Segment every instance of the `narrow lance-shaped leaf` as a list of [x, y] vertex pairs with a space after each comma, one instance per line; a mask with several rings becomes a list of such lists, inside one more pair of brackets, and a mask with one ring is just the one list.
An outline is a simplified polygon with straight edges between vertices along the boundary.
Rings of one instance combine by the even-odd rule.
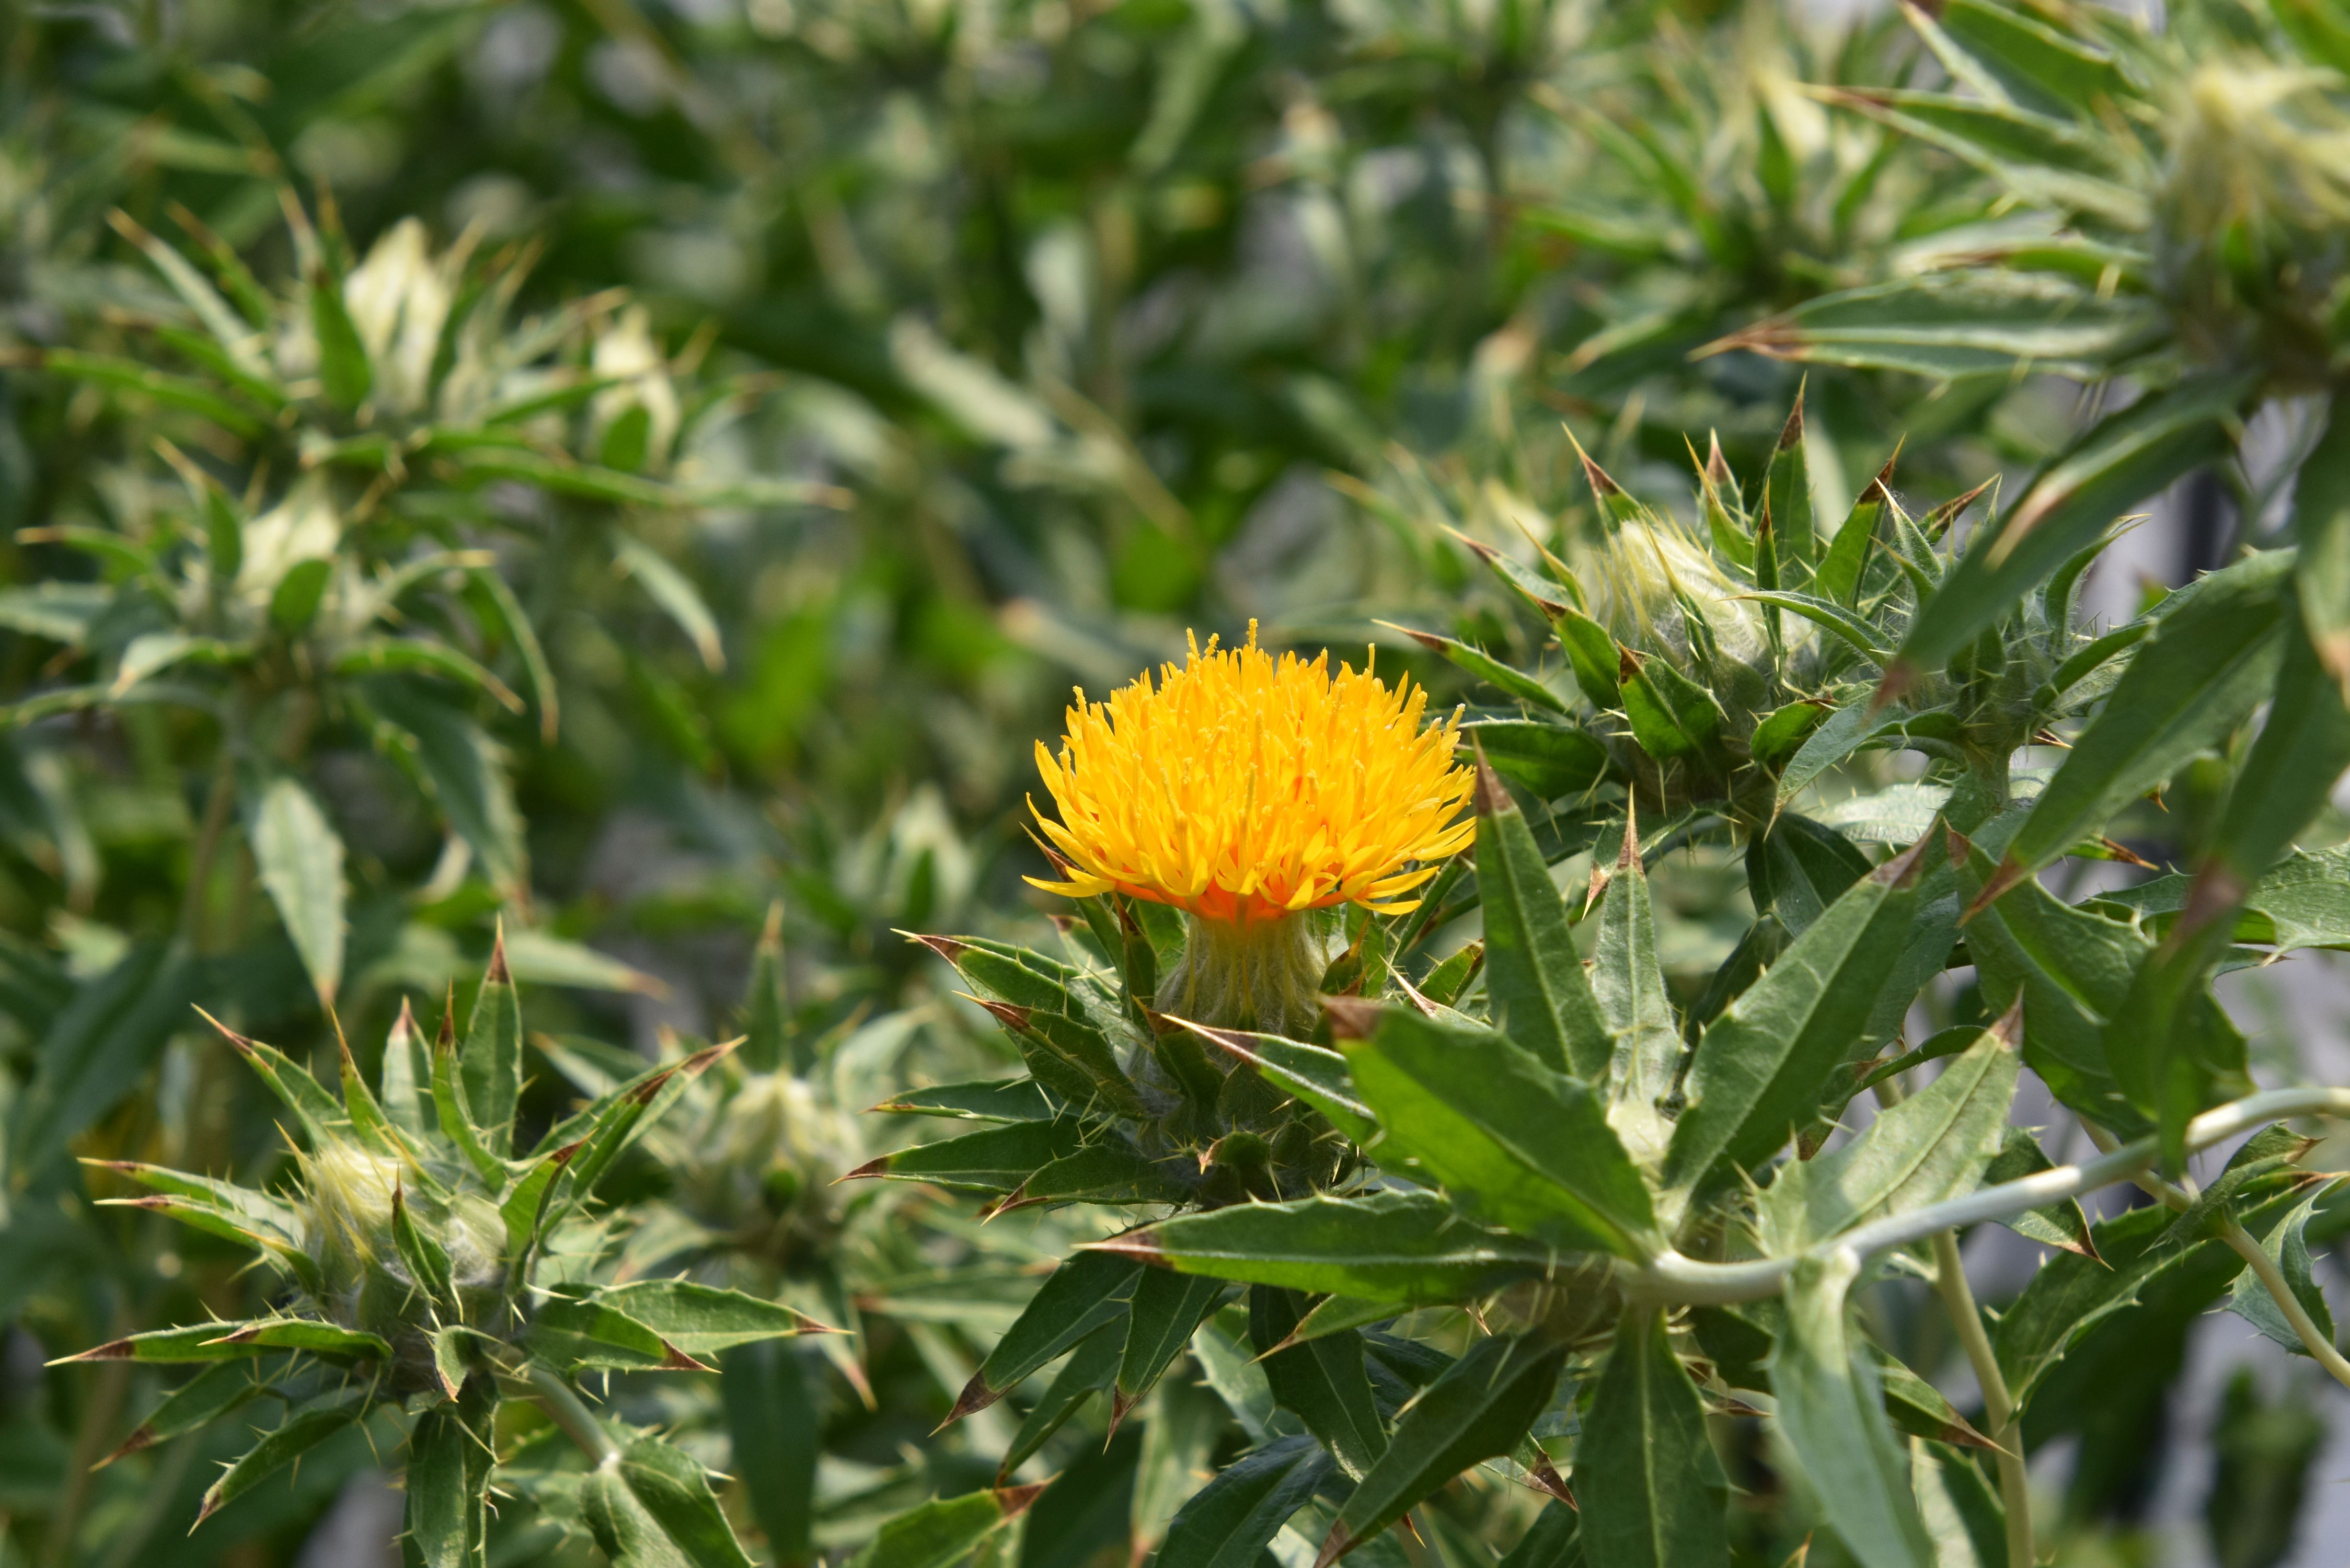
[[1641, 1257], [1659, 1244], [1648, 1190], [1607, 1119], [1603, 1103], [1584, 1083], [1551, 1070], [1503, 1037], [1422, 1017], [1409, 1007], [1330, 1002], [1333, 1033], [1346, 1053], [1358, 1090], [1384, 1128], [1381, 1158], [1416, 1160], [1469, 1210], [1492, 1224], [1572, 1248]]
[[345, 932], [344, 845], [308, 792], [293, 778], [278, 775], [246, 793], [246, 828], [258, 877], [269, 894], [322, 1002], [331, 1006], [342, 974]]
[[1221, 1301], [1225, 1288], [1222, 1282], [1161, 1270], [1146, 1270], [1137, 1280], [1131, 1299], [1112, 1413], [1114, 1426], [1149, 1391], [1189, 1343], [1195, 1329]]
[[1142, 1272], [1137, 1259], [1098, 1251], [1086, 1251], [1061, 1264], [1049, 1277], [960, 1394], [947, 1421], [951, 1422], [993, 1403], [1029, 1376], [1107, 1324], [1123, 1316]]
[[870, 1542], [849, 1560], [849, 1568], [952, 1568], [998, 1530], [1023, 1513], [1042, 1489], [1041, 1485], [983, 1490], [924, 1503], [884, 1523]]
[[1660, 1107], [1674, 1088], [1683, 1047], [1660, 967], [1650, 893], [1639, 847], [1637, 818], [1628, 805], [1621, 847], [1604, 895], [1590, 979], [1595, 998], [1615, 1043], [1607, 1076], [1607, 1119], [1634, 1159], [1651, 1171], [1661, 1166], [1671, 1128]]
[[2336, 396], [2329, 404], [2327, 421], [2317, 444], [2301, 468], [2296, 483], [2294, 528], [2299, 546], [2297, 589], [2308, 637], [2321, 663], [2339, 687], [2345, 703], [2350, 703], [2350, 400]]
[[1453, 1204], [1433, 1192], [1387, 1190], [1357, 1199], [1310, 1198], [1280, 1204], [1244, 1204], [1177, 1216], [1093, 1247], [1192, 1273], [1303, 1291], [1397, 1302], [1450, 1302], [1553, 1269], [1559, 1261], [1556, 1250], [1533, 1240], [1488, 1231], [1466, 1221]]
[[482, 1141], [492, 1153], [502, 1157], [510, 1149], [513, 1116], [519, 1095], [522, 1073], [523, 1028], [517, 992], [506, 963], [503, 929], [495, 939], [486, 972], [467, 1023], [462, 1054], [462, 1069], [467, 1104]]
[[1705, 1413], [1697, 1388], [1671, 1348], [1661, 1313], [1655, 1308], [1634, 1308], [1619, 1318], [1614, 1345], [1578, 1440], [1575, 1474], [1585, 1549], [1611, 1568], [1706, 1568], [1729, 1562], [1725, 1509], [1727, 1486], [1706, 1431]]
[[1480, 763], [1475, 795], [1478, 822], [1475, 858], [1483, 907], [1488, 993], [1495, 1025], [1544, 1064], [1594, 1084], [1603, 1081], [1614, 1048], [1569, 929], [1565, 905], [1523, 815], [1491, 770]]
[[597, 1467], [580, 1489], [580, 1512], [598, 1545], [618, 1568], [670, 1568], [672, 1563], [696, 1568], [757, 1568], [734, 1537], [701, 1465], [681, 1450], [651, 1436], [637, 1436], [622, 1448], [618, 1464]]
[[823, 1330], [823, 1325], [788, 1306], [738, 1291], [679, 1279], [633, 1281], [599, 1291], [596, 1301], [618, 1309], [689, 1355], [704, 1356], [747, 1344]]
[[1451, 1366], [1401, 1416], [1386, 1452], [1352, 1491], [1317, 1554], [1315, 1568], [1325, 1568], [1380, 1533], [1413, 1507], [1470, 1467], [1511, 1451], [1551, 1399], [1565, 1349], [1534, 1337], [1493, 1336], [1480, 1341]]
[[1159, 1568], [1253, 1568], [1284, 1524], [1310, 1500], [1331, 1469], [1330, 1456], [1309, 1436], [1283, 1438], [1223, 1469], [1176, 1514], [1156, 1561]]
[[458, 1397], [420, 1415], [411, 1435], [404, 1480], [406, 1501], [403, 1521], [409, 1542], [424, 1568], [478, 1568], [485, 1546], [488, 1481], [495, 1453], [494, 1425], [498, 1398], [494, 1377], [468, 1376]]
[[2089, 537], [2106, 527], [2116, 514], [2225, 452], [2239, 405], [2251, 388], [2245, 377], [2215, 373], [2189, 379], [2099, 423], [2049, 465], [1996, 525], [1982, 528], [1936, 594], [1921, 607], [1885, 680], [1898, 693], [1918, 671], [1939, 664], [2003, 614]]
[[241, 1359], [212, 1365], [172, 1390], [124, 1441], [100, 1463], [105, 1464], [208, 1425], [262, 1394], [265, 1386], [250, 1364]]
[[1954, 1060], [1924, 1091], [1885, 1108], [1869, 1127], [1845, 1147], [1786, 1167], [1759, 1201], [1759, 1230], [1766, 1253], [1783, 1256], [1806, 1251], [1866, 1220], [1922, 1207], [1972, 1191], [2002, 1145], [2018, 1073], [2016, 1041], [2022, 1027], [2021, 1003]]
[[200, 1506], [197, 1524], [276, 1472], [354, 1424], [364, 1412], [364, 1402], [356, 1401], [341, 1406], [305, 1410], [289, 1415], [281, 1425], [268, 1432], [206, 1490]]
[[1798, 1262], [1786, 1286], [1786, 1323], [1770, 1360], [1778, 1425], [1802, 1465], [1829, 1523], [1853, 1554], [1871, 1568], [1933, 1568], [1935, 1555], [1918, 1512], [1901, 1448], [1886, 1417], [1877, 1367], [1850, 1323], [1846, 1299], [1859, 1270], [1858, 1259], [1847, 1251]]
[[1295, 1293], [1259, 1284], [1250, 1290], [1250, 1334], [1276, 1402], [1300, 1417], [1350, 1476], [1359, 1480], [1386, 1449], [1387, 1435], [1366, 1369], [1362, 1334], [1349, 1328], [1282, 1348], [1298, 1328], [1302, 1318], [1300, 1299]]
[[1779, 1147], [1813, 1113], [1831, 1071], [1852, 1056], [1880, 991], [1907, 939], [1925, 846], [1922, 842], [1859, 880], [1703, 1033], [1692, 1060], [1686, 1086], [1691, 1102], [1676, 1125], [1666, 1164], [1666, 1181], [1683, 1195], [1715, 1179], [1728, 1167], [1748, 1168]]
[[2289, 553], [2271, 552], [2251, 557], [2205, 580], [2191, 603], [2167, 617], [2138, 650], [2097, 717], [2075, 742], [2012, 841], [1985, 898], [1991, 898], [2094, 834], [2120, 808], [2164, 783], [2194, 755], [2218, 742], [2269, 694], [2282, 654], [2284, 606], [2280, 593], [2293, 563]]
[[1805, 447], [1803, 386], [1799, 385], [1795, 400], [1772, 453], [1765, 479], [1763, 512], [1782, 560], [1782, 587], [1799, 587], [1810, 581], [1817, 551], [1816, 528]]
[[800, 1355], [791, 1345], [764, 1342], [736, 1346], [722, 1357], [720, 1389], [727, 1417], [731, 1468], [739, 1479], [779, 1568], [800, 1568], [810, 1560], [816, 1466], [821, 1447], [820, 1417]]

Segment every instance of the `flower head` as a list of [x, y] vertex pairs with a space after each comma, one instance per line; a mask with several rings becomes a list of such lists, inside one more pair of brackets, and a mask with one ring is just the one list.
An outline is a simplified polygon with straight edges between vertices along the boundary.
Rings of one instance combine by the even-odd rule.
[[1418, 907], [1402, 898], [1474, 837], [1474, 820], [1461, 817], [1474, 786], [1472, 771], [1454, 763], [1455, 723], [1422, 728], [1426, 692], [1400, 681], [1391, 690], [1371, 671], [1260, 649], [1253, 624], [1245, 648], [1192, 647], [1186, 664], [1163, 666], [1155, 687], [1149, 672], [1097, 704], [1078, 694], [1058, 756], [1038, 744], [1037, 764], [1061, 816], [1056, 822], [1030, 804], [1045, 834], [1066, 862], [1064, 880], [1034, 885], [1073, 898], [1117, 890], [1212, 920], [1247, 924], [1352, 901], [1388, 914]]

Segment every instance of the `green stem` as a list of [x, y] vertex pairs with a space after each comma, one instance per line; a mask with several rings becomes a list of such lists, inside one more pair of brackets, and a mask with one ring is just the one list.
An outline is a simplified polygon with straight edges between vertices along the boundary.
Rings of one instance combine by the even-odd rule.
[[234, 748], [224, 736], [220, 757], [209, 787], [192, 856], [179, 927], [180, 940], [186, 944], [194, 942], [204, 909], [213, 862], [227, 824], [234, 797]]
[[1951, 1319], [1983, 1395], [1986, 1418], [1995, 1450], [2006, 1528], [2009, 1562], [2012, 1568], [2029, 1568], [2036, 1563], [2020, 1418], [1965, 1273], [1955, 1231], [1944, 1230], [1932, 1237], [1937, 1266], [1936, 1287]]
[[[2227, 1216], [2218, 1237], [2237, 1252], [2274, 1300], [2282, 1316], [2310, 1355], [2328, 1374], [2350, 1387], [2350, 1358], [2345, 1358], [2330, 1337], [2309, 1315], [2275, 1262], [2233, 1216]], [[2136, 1177], [2137, 1184], [2176, 1211], [2183, 1212], [2193, 1202], [2194, 1193], [2147, 1172]], [[2085, 1121], [2084, 1127], [2100, 1148], [2111, 1148], [2115, 1140], [2103, 1129]]]
[[563, 1378], [546, 1366], [534, 1363], [525, 1377], [530, 1396], [599, 1469], [617, 1466], [622, 1455], [600, 1420]]

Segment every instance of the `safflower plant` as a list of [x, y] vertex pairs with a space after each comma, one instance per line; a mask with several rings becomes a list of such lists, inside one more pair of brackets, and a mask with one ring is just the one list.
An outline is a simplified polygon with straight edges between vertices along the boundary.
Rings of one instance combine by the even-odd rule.
[[[152, 1211], [248, 1246], [277, 1288], [265, 1316], [145, 1331], [66, 1358], [198, 1366], [136, 1428], [113, 1459], [276, 1403], [284, 1413], [205, 1492], [196, 1523], [348, 1428], [404, 1442], [404, 1561], [446, 1568], [481, 1562], [496, 1495], [522, 1495], [549, 1519], [587, 1534], [615, 1563], [750, 1563], [699, 1462], [656, 1434], [608, 1419], [592, 1407], [582, 1379], [597, 1374], [714, 1370], [706, 1356], [816, 1328], [813, 1320], [771, 1300], [683, 1279], [611, 1279], [614, 1216], [593, 1194], [615, 1162], [739, 1041], [647, 1068], [556, 1124], [525, 1149], [515, 1141], [525, 1044], [518, 999], [501, 947], [494, 955], [461, 1039], [451, 1010], [430, 1038], [405, 1008], [385, 1044], [379, 1079], [370, 1085], [343, 1044], [338, 1095], [276, 1048], [214, 1025], [282, 1103], [296, 1151], [292, 1178], [268, 1190], [128, 1160], [86, 1162], [148, 1192], [103, 1201]], [[502, 1405], [531, 1404], [546, 1420], [515, 1441]], [[567, 1438], [586, 1460], [584, 1473], [545, 1451]]]
[[[1014, 1035], [1031, 1075], [909, 1094], [1000, 1125], [889, 1156], [860, 1173], [962, 1186], [1001, 1209], [1046, 1201], [1160, 1206], [1060, 1265], [961, 1396], [951, 1421], [1067, 1355], [1031, 1425], [1105, 1390], [1120, 1416], [1192, 1345], [1224, 1392], [1210, 1345], [1238, 1288], [1274, 1417], [1172, 1517], [1157, 1558], [1167, 1568], [1251, 1562], [1309, 1508], [1325, 1568], [1412, 1517], [1440, 1534], [1456, 1478], [1504, 1480], [1553, 1498], [1508, 1559], [1527, 1564], [1779, 1562], [1815, 1525], [1871, 1568], [2043, 1561], [2023, 1462], [2100, 1377], [2126, 1376], [2137, 1314], [2227, 1305], [2350, 1382], [2309, 1257], [2336, 1228], [2335, 1178], [2301, 1164], [2316, 1141], [2276, 1124], [2350, 1113], [2350, 1089], [2251, 1086], [2240, 1034], [2197, 970], [2177, 977], [2174, 1029], [2136, 1029], [2129, 1010], [2193, 881], [2179, 874], [2074, 905], [2012, 867], [2114, 851], [2104, 832], [2150, 787], [2215, 760], [2226, 772], [2211, 828], [2271, 845], [2233, 933], [2243, 953], [2350, 944], [2350, 869], [2339, 850], [2286, 852], [2316, 807], [2277, 820], [2277, 788], [2310, 740], [2276, 719], [2222, 735], [2147, 727], [2146, 705], [2262, 614], [2273, 659], [2311, 657], [2273, 597], [2291, 553], [2252, 553], [2103, 636], [2077, 625], [2074, 587], [2095, 553], [1893, 701], [1882, 693], [1891, 648], [1952, 583], [1950, 521], [1971, 496], [1915, 522], [1882, 474], [1834, 534], [1813, 526], [1796, 418], [1769, 470], [1742, 487], [1718, 462], [1700, 466], [1701, 535], [1634, 502], [1594, 466], [1603, 535], [1479, 552], [1559, 637], [1578, 693], [1451, 638], [1423, 638], [1518, 705], [1425, 727], [1422, 694], [1256, 647], [1207, 650], [1070, 715], [1063, 748], [1040, 754], [1047, 892], [1076, 901], [1067, 960], [972, 938], [924, 938]], [[1745, 849], [1757, 919], [1778, 928], [1769, 949], [1677, 984], [1661, 966], [1650, 861], [1704, 832]], [[1809, 785], [1875, 748], [1923, 756], [1921, 820], [1877, 854], [1801, 811]], [[1958, 1409], [1856, 1310], [1866, 1293], [1930, 1289], [1981, 1391], [1978, 1410]], [[980, 1550], [1016, 1511], [1003, 1490], [931, 1503], [883, 1530], [867, 1561]], [[1977, 1303], [1960, 1242], [1992, 1222], [2048, 1249], [2029, 1284], [1995, 1316]], [[2035, 1074], [2102, 1152], [2062, 1165], [2009, 1116], [2023, 1073]], [[1792, 1507], [1732, 1510], [1721, 1446], [1761, 1421]], [[1906, 1017], [1973, 968], [1970, 1014], [1912, 1042]], [[1480, 939], [1432, 963], [1424, 919], [1476, 909]], [[2125, 1181], [2157, 1201], [2092, 1224], [2078, 1198]], [[2188, 1158], [2247, 1135], [2216, 1178], [2198, 1187]], [[2070, 734], [2053, 774], [2020, 772], [2017, 755]], [[1579, 899], [1561, 890], [1584, 846], [1597, 850]], [[1877, 1105], [1867, 1126], [1834, 1137], [1859, 1096]]]

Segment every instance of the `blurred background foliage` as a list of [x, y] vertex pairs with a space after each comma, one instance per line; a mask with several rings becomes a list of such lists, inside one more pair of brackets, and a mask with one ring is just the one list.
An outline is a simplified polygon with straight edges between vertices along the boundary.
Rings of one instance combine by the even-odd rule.
[[[650, 1199], [642, 1260], [782, 1293], [856, 1335], [765, 1356], [754, 1376], [823, 1434], [811, 1532], [767, 1532], [778, 1561], [854, 1549], [897, 1506], [984, 1483], [1015, 1435], [1003, 1411], [929, 1434], [1080, 1220], [975, 1217], [934, 1190], [827, 1186], [908, 1130], [862, 1111], [906, 1083], [982, 1076], [1010, 1050], [895, 930], [1042, 928], [1018, 809], [1072, 684], [1098, 695], [1200, 632], [1359, 649], [1467, 698], [1467, 676], [1375, 620], [1433, 628], [1531, 665], [1543, 631], [1438, 523], [1493, 541], [1575, 538], [1594, 503], [1569, 435], [1643, 498], [1692, 518], [1698, 468], [1682, 432], [1712, 430], [1737, 473], [1761, 473], [1799, 389], [1800, 368], [1710, 345], [1818, 296], [2000, 253], [2029, 238], [1983, 173], [1819, 91], [1940, 79], [1899, 16], [1731, 0], [83, 0], [0, 7], [0, 664], [14, 720], [0, 763], [0, 1036], [7, 1181], [0, 1193], [0, 1563], [288, 1563], [365, 1513], [358, 1434], [181, 1540], [212, 1458], [191, 1448], [86, 1475], [151, 1393], [123, 1367], [44, 1373], [48, 1356], [240, 1299], [233, 1258], [116, 1210], [66, 1151], [267, 1173], [271, 1119], [189, 1001], [291, 1051], [331, 1052], [323, 991], [369, 1066], [399, 1008], [477, 977], [501, 917], [544, 1051], [526, 1096], [537, 1126], [619, 1070], [585, 1035], [652, 1054], [750, 1023], [790, 1036], [794, 1088], [710, 1089], [614, 1189]], [[1901, 441], [1897, 485], [1936, 502], [2055, 452], [2089, 410], [2074, 383], [2026, 372], [1949, 379], [1816, 364], [1804, 393], [1814, 508], [1839, 519]], [[369, 665], [269, 584], [240, 643], [139, 667], [134, 639], [164, 625], [211, 638], [224, 505], [247, 539], [317, 493], [338, 518], [317, 554], [353, 592], [433, 545], [450, 553], [355, 630], [406, 649]], [[1145, 1549], [1174, 1502], [1122, 1477], [1184, 1459], [1180, 1389], [1136, 1437], [1059, 1440], [1117, 1507], [1040, 1506], [1024, 1563], [1064, 1568]], [[1746, 922], [1732, 862], [1720, 855], [1660, 870], [1669, 967], [1701, 981]], [[2310, 1418], [2247, 1387], [2229, 1392], [2220, 1463], [2249, 1496], [2300, 1494]], [[328, 977], [260, 806], [290, 779], [344, 857]], [[238, 257], [278, 346], [263, 394], [156, 251], [199, 273]], [[432, 288], [515, 385], [460, 407], [414, 303]], [[326, 317], [340, 310], [384, 368], [422, 363], [431, 396], [338, 393]], [[710, 1387], [619, 1393], [723, 1469], [728, 1416]], [[2225, 1562], [2269, 1563], [2266, 1511], [2214, 1497]], [[555, 1549], [522, 1518], [501, 1524], [505, 1561]], [[763, 918], [780, 900], [778, 967], [754, 968]]]

